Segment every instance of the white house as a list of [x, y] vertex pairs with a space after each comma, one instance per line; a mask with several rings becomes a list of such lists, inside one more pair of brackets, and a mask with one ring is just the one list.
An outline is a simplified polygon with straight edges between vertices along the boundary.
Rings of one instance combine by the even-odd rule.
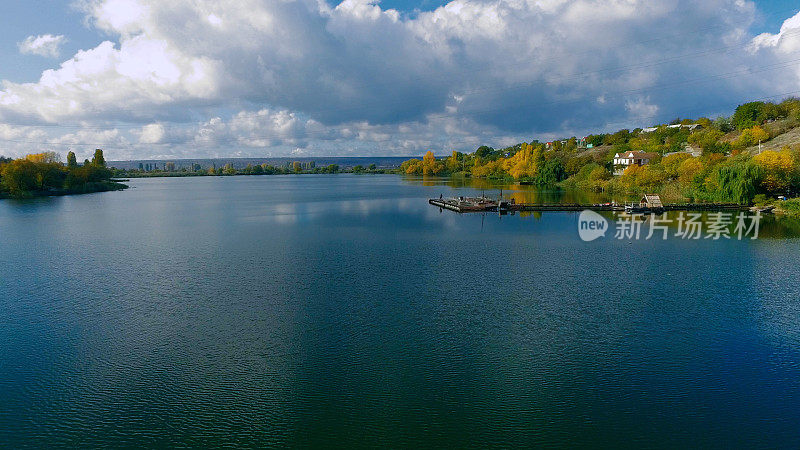
[[[699, 124], [677, 124], [673, 125], [667, 125], [666, 127], [669, 129], [676, 129], [678, 128], [683, 129], [687, 129], [690, 131], [695, 131], [704, 128]], [[651, 133], [657, 131], [659, 127], [650, 127], [644, 128], [640, 131], [640, 134], [644, 134]]]
[[621, 175], [629, 166], [634, 165], [642, 166], [650, 163], [651, 160], [658, 156], [656, 153], [651, 153], [640, 151], [627, 151], [629, 152], [617, 153], [615, 154], [613, 162], [615, 168], [614, 175]]

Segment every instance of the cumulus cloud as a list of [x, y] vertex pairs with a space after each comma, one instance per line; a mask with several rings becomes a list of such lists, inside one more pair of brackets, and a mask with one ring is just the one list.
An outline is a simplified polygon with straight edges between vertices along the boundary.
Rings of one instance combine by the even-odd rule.
[[139, 135], [139, 142], [145, 144], [152, 144], [161, 143], [164, 138], [166, 134], [164, 125], [155, 123], [157, 124], [150, 124], [146, 125], [140, 130]]
[[223, 152], [288, 153], [295, 150], [324, 154], [406, 154], [427, 148], [469, 150], [480, 144], [501, 145], [517, 139], [546, 138], [625, 126], [644, 126], [680, 115], [699, 115], [726, 110], [745, 100], [800, 89], [798, 65], [790, 55], [798, 46], [800, 15], [786, 21], [778, 33], [752, 36], [748, 31], [757, 10], [753, 2], [741, 0], [662, 0], [455, 0], [435, 10], [407, 15], [383, 9], [376, 0], [345, 0], [332, 7], [326, 0], [259, 1], [179, 0], [86, 0], [81, 4], [89, 23], [111, 37], [96, 47], [81, 51], [29, 84], [4, 81], [0, 87], [0, 121], [30, 124], [76, 123], [112, 127], [121, 122], [137, 125], [123, 134], [126, 157], [158, 147], [159, 154], [197, 151], [207, 155]]
[[44, 34], [46, 35], [29, 36], [23, 41], [18, 44], [19, 51], [23, 54], [30, 54], [54, 58], [60, 56], [61, 46], [66, 40], [65, 36], [61, 35]]
[[788, 53], [800, 49], [800, 11], [796, 15], [786, 20], [782, 25], [780, 30], [777, 34], [765, 33], [759, 35], [752, 39], [752, 47], [755, 51], [766, 48], [774, 48], [784, 53]]

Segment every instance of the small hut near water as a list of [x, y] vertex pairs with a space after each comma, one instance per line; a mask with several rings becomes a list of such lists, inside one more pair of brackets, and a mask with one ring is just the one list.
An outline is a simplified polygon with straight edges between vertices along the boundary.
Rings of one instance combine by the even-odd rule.
[[663, 209], [663, 204], [661, 199], [659, 195], [655, 194], [645, 194], [643, 198], [640, 201], [640, 207], [644, 207], [654, 209]]

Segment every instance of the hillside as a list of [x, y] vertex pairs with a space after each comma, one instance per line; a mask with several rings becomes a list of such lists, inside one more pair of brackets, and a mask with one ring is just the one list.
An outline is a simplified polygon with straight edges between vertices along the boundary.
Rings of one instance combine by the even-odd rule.
[[[792, 147], [800, 145], [800, 127], [796, 127], [778, 135], [766, 142], [762, 143], [761, 150], [780, 150], [787, 146]], [[759, 149], [757, 145], [756, 146], [748, 147], [748, 151], [753, 154], [758, 153]]]

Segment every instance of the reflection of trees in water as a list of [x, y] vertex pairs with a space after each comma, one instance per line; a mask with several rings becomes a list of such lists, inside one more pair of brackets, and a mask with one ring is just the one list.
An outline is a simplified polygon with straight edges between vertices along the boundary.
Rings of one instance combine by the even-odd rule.
[[[404, 182], [428, 187], [439, 186], [445, 186], [457, 189], [461, 188], [477, 191], [484, 191], [488, 197], [498, 197], [501, 190], [505, 199], [514, 200], [518, 203], [530, 203], [547, 204], [551, 203], [592, 204], [614, 201], [621, 203], [637, 201], [639, 196], [612, 196], [605, 193], [599, 193], [581, 190], [564, 190], [554, 187], [545, 188], [529, 185], [522, 185], [514, 181], [480, 178], [458, 177], [410, 176], [403, 176]], [[759, 237], [767, 239], [796, 238], [800, 237], [800, 219], [766, 215], [761, 219]], [[522, 218], [541, 218], [541, 212], [522, 212], [517, 214]], [[669, 212], [667, 217], [671, 219], [670, 228], [677, 228], [677, 212]], [[707, 229], [708, 213], [702, 213], [703, 230]], [[612, 221], [618, 217], [612, 213], [600, 213]], [[733, 212], [734, 223], [731, 227], [731, 236], [735, 225], [737, 212]], [[451, 195], [472, 195], [474, 193], [456, 194]], [[650, 226], [645, 222], [644, 227]]]
[[513, 181], [494, 179], [463, 177], [408, 176], [403, 176], [404, 182], [428, 187], [443, 186], [458, 189], [462, 188], [485, 192], [487, 196], [494, 197], [499, 196], [501, 189], [504, 198], [509, 200], [513, 199], [518, 203], [575, 203], [588, 204], [609, 202], [615, 200], [621, 202], [633, 200], [629, 198], [616, 199], [606, 194], [587, 191], [569, 190], [563, 190], [556, 187], [541, 187], [530, 185], [523, 185]]
[[800, 237], [800, 219], [776, 216], [766, 216], [762, 218], [760, 230], [759, 238], [775, 239], [792, 238], [796, 238]]
[[542, 217], [542, 212], [538, 211], [533, 212], [531, 211], [521, 211], [517, 213], [519, 214], [521, 218], [526, 218], [524, 219], [532, 218], [536, 220], [540, 220]]
[[[765, 215], [760, 218], [758, 239], [777, 239], [796, 238], [800, 237], [800, 220], [772, 215]], [[656, 217], [656, 219], [669, 221], [665, 223], [658, 223], [658, 225], [666, 225], [669, 229], [668, 239], [682, 239], [675, 236], [679, 228], [679, 220], [680, 212], [672, 211]], [[738, 240], [736, 226], [738, 221], [737, 217], [741, 211], [728, 211], [733, 224], [728, 227], [730, 239]], [[701, 226], [703, 240], [708, 233], [710, 224], [713, 220], [708, 212], [702, 212], [699, 222]], [[650, 227], [651, 215], [637, 215], [641, 223], [641, 238], [644, 239], [648, 234]], [[602, 212], [601, 215], [612, 221], [623, 220], [631, 217], [624, 214]], [[744, 211], [746, 215], [746, 224], [749, 225], [755, 213]], [[664, 232], [656, 231], [653, 237], [661, 240]], [[699, 214], [695, 212], [684, 212], [684, 218], [688, 220], [690, 214]], [[751, 240], [752, 233], [745, 235], [742, 240]]]

